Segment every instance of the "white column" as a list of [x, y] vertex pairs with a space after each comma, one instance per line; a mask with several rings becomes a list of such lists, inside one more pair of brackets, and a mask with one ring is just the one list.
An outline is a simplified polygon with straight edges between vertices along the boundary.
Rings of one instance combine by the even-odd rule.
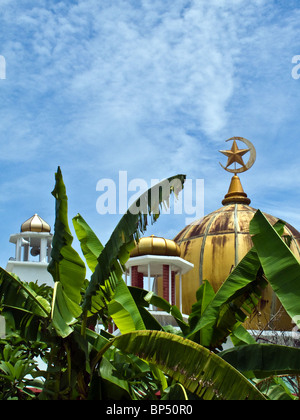
[[20, 237], [17, 238], [16, 247], [16, 261], [21, 261], [21, 256], [22, 246], [21, 248], [22, 238]]
[[25, 261], [29, 261], [29, 243], [28, 245], [24, 245], [24, 251], [23, 260]]
[[49, 263], [51, 260], [51, 253], [52, 249], [51, 244], [48, 244], [47, 249], [47, 262]]
[[150, 291], [151, 278], [150, 263], [148, 263], [148, 291]]
[[43, 237], [42, 236], [40, 243], [40, 256], [39, 261], [42, 262], [46, 262], [47, 250], [47, 238]]

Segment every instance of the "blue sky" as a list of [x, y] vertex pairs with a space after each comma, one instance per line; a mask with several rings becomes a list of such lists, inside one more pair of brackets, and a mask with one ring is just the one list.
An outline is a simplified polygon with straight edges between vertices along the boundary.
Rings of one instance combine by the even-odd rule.
[[[241, 176], [241, 181], [254, 207], [284, 219], [300, 229], [299, 205], [300, 163], [300, 80], [292, 78], [292, 57], [300, 54], [300, 1], [252, 0], [197, 0], [135, 0], [22, 1], [2, 0], [0, 4], [0, 53], [6, 60], [6, 80], [0, 80], [0, 192], [1, 231], [0, 240], [0, 264], [5, 267], [8, 258], [14, 254], [14, 247], [9, 242], [9, 235], [18, 232], [23, 221], [37, 213], [53, 226], [54, 218], [54, 199], [51, 194], [54, 184], [54, 174], [59, 164], [62, 170], [69, 198], [69, 218], [80, 212], [105, 244], [120, 215], [100, 215], [95, 208], [99, 193], [96, 189], [97, 182], [104, 177], [118, 181], [119, 171], [128, 171], [128, 180], [142, 178], [148, 182], [184, 172], [190, 180], [204, 179], [205, 191], [204, 212], [208, 213], [220, 207], [230, 181], [230, 174], [224, 172], [218, 161], [226, 162], [218, 150], [226, 148], [225, 140], [233, 136], [241, 136], [251, 140], [257, 151], [257, 160], [252, 169]], [[172, 237], [185, 226], [185, 215], [173, 215], [163, 215], [147, 232]]]

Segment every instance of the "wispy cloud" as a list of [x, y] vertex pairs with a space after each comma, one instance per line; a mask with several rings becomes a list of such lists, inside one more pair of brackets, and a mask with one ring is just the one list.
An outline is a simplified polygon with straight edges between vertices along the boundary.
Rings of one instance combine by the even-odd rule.
[[[284, 3], [276, 1], [213, 0], [209, 2], [182, 0], [103, 1], [89, 0], [74, 2], [21, 2], [17, 5], [11, 0], [5, 0], [0, 3], [1, 18], [0, 51], [7, 63], [7, 79], [0, 82], [0, 107], [1, 161], [5, 168], [18, 167], [16, 171], [11, 169], [2, 174], [3, 210], [15, 202], [8, 190], [21, 179], [41, 173], [52, 181], [57, 165], [61, 165], [67, 180], [69, 195], [75, 197], [70, 207], [81, 206], [96, 225], [100, 224], [95, 208], [97, 179], [108, 176], [116, 178], [119, 170], [127, 170], [130, 177], [161, 178], [182, 172], [193, 178], [205, 178], [207, 210], [212, 210], [218, 206], [228, 187], [229, 177], [220, 175], [218, 149], [223, 147], [223, 140], [238, 134], [253, 140], [258, 152], [257, 169], [267, 179], [269, 173], [274, 181], [283, 154], [297, 168], [298, 145], [295, 141], [299, 128], [299, 84], [291, 76], [291, 59], [298, 51], [300, 10], [294, 2]], [[33, 190], [24, 188], [22, 197], [28, 207], [33, 194], [43, 196], [44, 181]], [[253, 168], [247, 182], [250, 188], [257, 189]], [[294, 151], [285, 150], [286, 137], [292, 138]], [[289, 189], [288, 165], [281, 175]], [[12, 230], [11, 223], [1, 237], [6, 237]], [[298, 170], [293, 170], [294, 180], [299, 180]], [[169, 233], [175, 228], [165, 225]], [[53, 203], [49, 192], [49, 207]]]

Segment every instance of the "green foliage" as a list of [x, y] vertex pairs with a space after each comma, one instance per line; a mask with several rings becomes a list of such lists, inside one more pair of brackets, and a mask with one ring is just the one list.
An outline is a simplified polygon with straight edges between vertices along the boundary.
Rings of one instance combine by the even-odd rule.
[[39, 293], [42, 288], [37, 287], [34, 283], [28, 284], [21, 281], [15, 274], [9, 273], [0, 267], [0, 311], [6, 320], [7, 330], [19, 330], [23, 338], [30, 340], [39, 340], [44, 333], [51, 308], [49, 301], [47, 299], [51, 294], [48, 287], [43, 295]]
[[257, 343], [253, 344], [235, 347], [219, 353], [220, 357], [221, 357], [249, 378], [263, 378], [275, 375], [300, 375], [300, 348], [269, 344], [261, 344]]
[[289, 387], [287, 378], [275, 376], [271, 376], [263, 380], [255, 380], [254, 382], [259, 390], [265, 395], [267, 399], [272, 400], [286, 400], [290, 401], [293, 400], [298, 399], [291, 391], [290, 387]]
[[[169, 202], [169, 197], [172, 192], [178, 194], [183, 187], [185, 179], [185, 175], [177, 175], [166, 180], [169, 187], [166, 196], [159, 194], [159, 197], [153, 195], [151, 188], [139, 197], [139, 198], [127, 211], [121, 219], [98, 257], [98, 263], [92, 275], [84, 297], [83, 306], [84, 311], [93, 311], [93, 296], [101, 295], [104, 306], [106, 301], [111, 299], [117, 285], [123, 274], [125, 264], [129, 257], [131, 251], [135, 245], [135, 241], [138, 241], [140, 235], [144, 233], [148, 224], [148, 216], [151, 216], [152, 221], [156, 221], [159, 217], [161, 205], [167, 206]], [[153, 189], [165, 192], [165, 188], [161, 188], [166, 184], [164, 180], [156, 185]], [[142, 210], [137, 212], [132, 209], [138, 205]], [[152, 213], [152, 209], [156, 209], [157, 214]], [[175, 179], [180, 182], [174, 183]], [[95, 308], [96, 312], [100, 309]], [[99, 305], [99, 298], [97, 302]]]
[[[168, 179], [169, 191], [162, 188], [155, 204], [151, 200], [154, 196], [150, 189], [133, 204], [144, 211], [133, 212], [130, 208], [121, 219], [104, 247], [80, 214], [73, 218], [73, 225], [88, 267], [93, 273], [90, 282], [85, 279], [86, 271], [84, 263], [72, 246], [73, 239], [68, 223], [67, 195], [61, 172], [58, 167], [53, 195], [56, 203], [56, 214], [51, 263], [48, 268], [53, 277], [54, 288], [40, 287], [33, 283], [25, 284], [17, 277], [0, 268], [0, 313], [6, 318], [7, 331], [15, 333], [0, 342], [0, 390], [2, 399], [30, 399], [36, 397], [30, 389], [34, 384], [42, 389], [39, 399], [157, 399], [159, 394], [162, 399], [260, 399], [285, 399], [294, 398], [280, 375], [299, 375], [298, 350], [280, 346], [258, 345], [242, 325], [247, 316], [254, 311], [263, 289], [269, 282], [292, 318], [299, 314], [299, 264], [289, 249], [285, 238], [281, 239], [284, 223], [278, 222], [273, 228], [258, 210], [251, 223], [254, 246], [232, 272], [216, 294], [207, 280], [199, 289], [187, 323], [178, 308], [155, 294], [135, 287], [127, 287], [122, 278], [123, 271], [131, 249], [147, 227], [149, 215], [154, 223], [159, 215], [160, 206], [167, 205], [170, 193], [178, 193], [183, 186], [185, 176], [179, 175]], [[160, 325], [149, 310], [149, 305], [160, 307], [174, 318], [179, 328]], [[104, 330], [97, 332], [91, 330], [98, 319], [105, 327], [111, 318], [122, 334], [116, 338]], [[236, 347], [226, 352], [218, 352], [229, 335]], [[39, 372], [36, 361], [38, 355], [47, 363], [47, 373]], [[37, 375], [44, 381], [34, 382]], [[153, 207], [158, 211], [151, 215]], [[174, 184], [175, 178], [181, 182]]]
[[165, 391], [164, 396], [160, 399], [165, 400], [172, 400], [177, 401], [184, 400], [188, 400], [188, 396], [186, 391], [184, 387], [179, 383], [174, 383], [176, 384], [172, 385], [167, 389]]
[[45, 349], [45, 344], [38, 342], [27, 342], [23, 340], [15, 334], [7, 336], [5, 339], [0, 340], [0, 400], [13, 400], [11, 399], [25, 400], [36, 399], [36, 395], [34, 390], [42, 389], [43, 385], [43, 372], [38, 371], [37, 366], [37, 362], [34, 358], [40, 355]]
[[178, 336], [164, 332], [158, 331], [137, 331], [119, 336], [118, 336], [100, 351], [100, 355], [104, 354], [108, 346], [112, 345], [120, 349], [125, 353], [134, 354], [149, 362], [153, 363], [169, 376], [182, 384], [185, 388], [203, 399], [231, 399], [235, 400], [256, 399], [264, 399], [263, 395], [241, 374], [217, 355], [196, 343]]
[[93, 273], [98, 263], [98, 258], [101, 253], [103, 249], [103, 246], [98, 238], [90, 227], [80, 214], [77, 214], [72, 220], [76, 235], [80, 243], [83, 254], [86, 260], [88, 266]]
[[50, 310], [50, 306], [48, 301], [34, 291], [32, 286], [28, 285], [20, 280], [19, 277], [14, 274], [6, 272], [3, 268], [0, 267], [0, 303], [2, 308], [16, 310], [32, 315], [34, 315], [45, 318], [48, 317]]
[[252, 240], [257, 251], [259, 259], [265, 274], [272, 288], [281, 302], [287, 313], [293, 318], [300, 323], [299, 317], [300, 311], [300, 264], [288, 246], [276, 231], [270, 224], [263, 214], [258, 210], [255, 215], [250, 224], [250, 233], [253, 235]]
[[[222, 285], [214, 297], [206, 304], [202, 313], [202, 306], [197, 312], [192, 314], [192, 320], [194, 327], [188, 337], [194, 336], [200, 330], [200, 343], [207, 347], [215, 348], [221, 345], [235, 327], [245, 321], [247, 315], [242, 311], [248, 302], [247, 310], [250, 315], [258, 301], [261, 291], [267, 284], [260, 272], [260, 263], [255, 249], [253, 247], [234, 269]], [[210, 293], [211, 298], [213, 293]], [[248, 305], [251, 301], [251, 306]]]
[[54, 288], [51, 316], [53, 326], [61, 337], [66, 337], [73, 331], [70, 326], [75, 323], [82, 312], [81, 303], [82, 298], [81, 291], [85, 278], [86, 270], [85, 266], [78, 254], [72, 247], [73, 238], [70, 231], [68, 223], [68, 208], [66, 190], [63, 180], [60, 168], [59, 167], [55, 175], [56, 181], [55, 187], [52, 193], [56, 200], [56, 208], [55, 231], [52, 242], [51, 260], [48, 266], [48, 270], [52, 275], [55, 283]]
[[108, 304], [108, 313], [112, 318], [122, 334], [132, 331], [137, 330], [141, 330], [145, 329], [145, 325], [142, 318], [140, 313], [131, 294], [124, 281], [121, 278], [116, 287], [114, 295], [110, 302]]

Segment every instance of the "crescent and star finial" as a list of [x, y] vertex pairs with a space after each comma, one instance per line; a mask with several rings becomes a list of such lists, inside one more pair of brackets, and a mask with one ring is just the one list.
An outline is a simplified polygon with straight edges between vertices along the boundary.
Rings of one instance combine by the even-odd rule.
[[[223, 169], [231, 173], [235, 174], [244, 172], [250, 169], [254, 163], [256, 159], [256, 151], [253, 144], [248, 140], [242, 137], [233, 137], [225, 141], [234, 141], [230, 150], [220, 150], [220, 152], [228, 157], [227, 163], [225, 167], [220, 163]], [[243, 142], [248, 148], [243, 149], [239, 149], [235, 140]], [[250, 151], [250, 156], [246, 164], [244, 163], [243, 156]], [[234, 163], [235, 167], [234, 169], [227, 168]], [[236, 169], [236, 164], [237, 163], [242, 166]]]

